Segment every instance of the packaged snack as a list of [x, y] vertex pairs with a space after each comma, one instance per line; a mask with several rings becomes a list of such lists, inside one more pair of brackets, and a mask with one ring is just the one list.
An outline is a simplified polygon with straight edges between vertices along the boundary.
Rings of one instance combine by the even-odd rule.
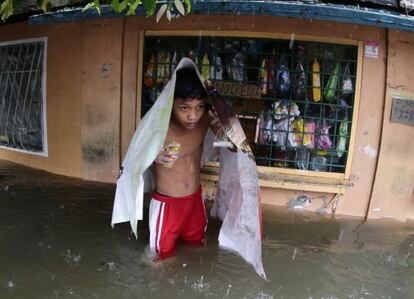
[[303, 145], [307, 147], [308, 148], [314, 148], [315, 146], [315, 137], [316, 125], [314, 121], [312, 120], [308, 121], [305, 121], [305, 128], [304, 132]]
[[320, 73], [320, 66], [316, 58], [315, 58], [313, 63], [312, 66], [312, 91], [313, 101], [318, 102], [321, 100], [321, 92]]
[[271, 56], [268, 60], [268, 70], [267, 91], [268, 95], [273, 95], [275, 92], [275, 81], [276, 77], [275, 72], [275, 60], [274, 56]]
[[210, 79], [213, 80], [223, 80], [223, 69], [221, 57], [217, 55], [214, 55], [213, 58], [213, 65], [211, 65], [210, 70]]
[[347, 139], [348, 135], [348, 122], [346, 118], [342, 121], [341, 122], [339, 128], [339, 136], [336, 149], [337, 155], [338, 157], [342, 157], [344, 155], [346, 148]]
[[329, 79], [325, 87], [324, 91], [324, 95], [327, 101], [331, 102], [335, 102], [336, 100], [336, 95], [338, 80], [339, 75], [340, 65], [341, 64], [337, 63], [334, 70]]
[[203, 79], [206, 80], [210, 79], [209, 76], [210, 68], [210, 64], [207, 53], [206, 52], [203, 57], [201, 69], [201, 74]]
[[165, 57], [166, 53], [164, 51], [160, 51], [158, 54], [157, 69], [157, 78], [156, 83], [159, 84], [163, 83], [164, 79], [165, 65]]
[[278, 145], [282, 147], [288, 146], [295, 147], [297, 146], [293, 132], [292, 123], [296, 117], [300, 115], [299, 108], [296, 103], [288, 100], [274, 102], [273, 108], [274, 112], [273, 135], [273, 140], [276, 140]]
[[285, 55], [282, 55], [279, 62], [277, 70], [276, 80], [277, 88], [277, 92], [282, 96], [288, 92], [290, 88], [290, 77], [287, 60]]
[[[166, 145], [164, 149], [168, 156], [178, 155], [180, 151], [181, 147], [182, 146], [178, 143], [174, 141], [172, 141]], [[165, 167], [170, 168], [175, 164], [173, 163], [166, 163], [162, 165]]]
[[299, 100], [302, 101], [305, 99], [306, 91], [306, 77], [304, 69], [301, 62], [297, 62], [299, 63], [296, 65], [293, 83], [293, 85], [295, 100]]
[[245, 55], [241, 52], [238, 52], [233, 56], [232, 61], [232, 70], [231, 72], [233, 81], [234, 80], [240, 82], [246, 81], [246, 75], [245, 71], [246, 59]]
[[327, 167], [327, 159], [326, 157], [318, 156], [313, 156], [311, 159], [311, 170], [316, 171], [326, 171]]
[[342, 94], [344, 95], [348, 95], [352, 93], [353, 91], [353, 85], [350, 71], [349, 64], [348, 62], [345, 67], [345, 70], [343, 75], [342, 84]]
[[177, 65], [177, 53], [178, 52], [174, 51], [171, 62], [171, 70], [173, 73]]
[[267, 94], [268, 84], [268, 59], [266, 58], [265, 57], [262, 61], [260, 70], [259, 71], [259, 78], [261, 90], [261, 94], [264, 96], [268, 95]]
[[326, 121], [323, 121], [319, 128], [319, 131], [320, 135], [318, 139], [317, 146], [320, 149], [324, 150], [332, 148], [332, 141], [329, 134], [330, 125], [328, 125]]
[[292, 130], [294, 135], [295, 141], [298, 146], [301, 146], [303, 141], [304, 133], [304, 122], [303, 118], [297, 117], [292, 123]]
[[171, 59], [171, 55], [168, 51], [165, 56], [164, 63], [165, 63], [164, 66], [163, 83], [163, 85], [166, 85], [168, 82], [170, 78], [170, 71]]
[[309, 155], [309, 150], [305, 148], [300, 148], [296, 149], [296, 158], [295, 156], [296, 163], [296, 167], [297, 169], [306, 170], [308, 169], [309, 159], [310, 153]]
[[154, 54], [151, 54], [150, 59], [145, 72], [144, 75], [144, 85], [149, 89], [151, 89], [153, 87], [154, 83], [154, 77], [153, 79], [154, 74], [155, 56]]

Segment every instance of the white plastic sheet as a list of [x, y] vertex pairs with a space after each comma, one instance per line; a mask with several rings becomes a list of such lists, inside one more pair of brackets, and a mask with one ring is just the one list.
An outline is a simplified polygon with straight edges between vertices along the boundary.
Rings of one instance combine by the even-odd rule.
[[[255, 163], [245, 154], [240, 151], [232, 152], [226, 149], [220, 149], [220, 170], [219, 185], [216, 202], [212, 212], [220, 215], [223, 222], [219, 237], [220, 246], [230, 249], [240, 254], [248, 263], [252, 264], [258, 274], [265, 279], [265, 274], [262, 263], [261, 254], [261, 224], [258, 179]], [[133, 137], [122, 165], [123, 169], [122, 174], [118, 180], [112, 216], [112, 227], [116, 224], [129, 221], [134, 234], [137, 238], [137, 221], [143, 219], [143, 200], [144, 190], [149, 190], [152, 183], [149, 173], [151, 165], [162, 148], [166, 137], [171, 114], [176, 77], [176, 70], [172, 77], [155, 103], [142, 119]], [[202, 162], [206, 162], [214, 150], [212, 146], [213, 138], [210, 130], [206, 137]], [[200, 77], [196, 66], [189, 58], [183, 58], [175, 70], [189, 67], [194, 68]]]

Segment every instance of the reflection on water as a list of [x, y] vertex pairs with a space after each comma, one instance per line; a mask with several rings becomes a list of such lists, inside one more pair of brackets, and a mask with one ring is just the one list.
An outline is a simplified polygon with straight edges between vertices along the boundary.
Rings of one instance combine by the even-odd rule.
[[208, 247], [197, 248], [180, 245], [176, 257], [155, 266], [148, 260], [148, 226], [140, 222], [139, 228], [140, 238], [135, 241], [128, 224], [117, 225], [113, 230], [110, 225], [114, 185], [86, 182], [53, 175], [0, 160], [0, 298], [220, 298], [414, 298], [414, 226], [390, 221], [371, 221], [363, 223], [358, 219], [332, 219], [314, 214], [293, 213], [281, 208], [265, 207], [264, 214], [263, 261], [269, 281], [261, 280], [251, 267], [235, 254], [218, 248], [217, 239], [220, 223], [210, 218], [208, 232]]

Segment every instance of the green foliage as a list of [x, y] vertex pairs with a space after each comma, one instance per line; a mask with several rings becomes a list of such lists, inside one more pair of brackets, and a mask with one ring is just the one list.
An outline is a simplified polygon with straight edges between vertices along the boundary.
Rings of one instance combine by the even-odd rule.
[[13, 4], [12, 0], [4, 0], [1, 5], [0, 8], [0, 14], [2, 21], [4, 21], [13, 14], [14, 10]]
[[[81, 12], [91, 9], [96, 10], [100, 15], [102, 11], [101, 5], [106, 4], [112, 7], [112, 8], [117, 14], [135, 15], [137, 10], [140, 5], [143, 5], [146, 11], [147, 16], [152, 16], [156, 13], [158, 0], [93, 0], [85, 5]], [[168, 0], [161, 3], [165, 3], [159, 7], [157, 13], [157, 22], [165, 14], [168, 20], [171, 20], [172, 14], [174, 7], [182, 16], [191, 12], [191, 0]], [[0, 9], [0, 18], [4, 21], [14, 14], [16, 8], [23, 0], [3, 0]], [[45, 12], [49, 11], [52, 7], [52, 0], [37, 0], [37, 6]]]

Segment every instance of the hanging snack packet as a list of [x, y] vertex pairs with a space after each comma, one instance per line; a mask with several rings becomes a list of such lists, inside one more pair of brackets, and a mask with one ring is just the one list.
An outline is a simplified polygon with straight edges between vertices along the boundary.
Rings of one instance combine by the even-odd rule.
[[156, 83], [159, 84], [163, 83], [165, 70], [165, 57], [166, 53], [164, 51], [160, 51], [158, 54], [157, 74], [157, 78]]
[[294, 90], [295, 100], [299, 100], [301, 101], [305, 99], [305, 98], [306, 76], [301, 62], [298, 62], [298, 63], [295, 69], [294, 79], [293, 84], [294, 84], [293, 88]]
[[348, 95], [352, 93], [353, 91], [353, 85], [351, 76], [350, 72], [349, 63], [347, 63], [345, 67], [345, 70], [343, 75], [342, 88], [342, 94], [344, 95]]
[[336, 99], [336, 93], [339, 75], [340, 64], [338, 63], [337, 63], [334, 70], [329, 79], [326, 86], [324, 91], [324, 95], [327, 101], [332, 102], [334, 102]]
[[268, 95], [271, 95], [275, 93], [275, 71], [275, 60], [274, 56], [272, 56], [267, 60], [269, 61], [268, 66], [268, 87], [267, 89]]
[[147, 66], [147, 68], [144, 74], [144, 85], [149, 89], [151, 89], [152, 88], [154, 84], [154, 80], [153, 77], [154, 73], [155, 55], [153, 54], [151, 54], [149, 62]]
[[209, 78], [209, 72], [210, 64], [207, 53], [205, 54], [204, 55], [202, 60], [201, 73], [203, 80], [208, 80]]
[[290, 88], [290, 76], [287, 61], [285, 55], [282, 55], [278, 64], [276, 80], [277, 88], [278, 92], [282, 94], [282, 95], [288, 92]]
[[262, 60], [261, 67], [259, 73], [259, 78], [261, 90], [261, 94], [262, 96], [266, 96], [267, 95], [268, 87], [268, 60], [269, 59], [265, 58]]
[[338, 157], [342, 157], [345, 152], [346, 148], [346, 144], [348, 135], [348, 123], [346, 118], [342, 121], [341, 122], [339, 128], [339, 137], [336, 150], [337, 152]]
[[217, 55], [214, 55], [213, 58], [213, 65], [211, 65], [210, 70], [210, 80], [223, 80], [223, 69], [221, 57]]
[[178, 52], [174, 51], [171, 63], [171, 70], [173, 73], [177, 65], [177, 53]]
[[293, 121], [291, 125], [295, 140], [296, 144], [299, 146], [303, 145], [302, 144], [304, 134], [304, 122], [303, 118], [299, 117]]
[[308, 148], [314, 148], [315, 146], [315, 137], [316, 125], [314, 121], [312, 120], [310, 121], [306, 121], [305, 124], [304, 132], [303, 145], [307, 147]]
[[320, 66], [316, 58], [315, 58], [313, 63], [312, 66], [312, 91], [313, 101], [318, 102], [321, 100], [321, 92], [320, 73]]
[[245, 73], [245, 67], [246, 63], [245, 62], [246, 58], [244, 54], [240, 52], [239, 52], [235, 54], [232, 59], [232, 66], [233, 64], [232, 71], [232, 79], [236, 81], [242, 82], [245, 81], [246, 78]]
[[326, 121], [323, 121], [321, 127], [320, 125], [319, 131], [320, 135], [318, 139], [317, 146], [320, 149], [324, 150], [332, 148], [332, 141], [329, 134], [330, 125], [328, 125]]
[[170, 73], [171, 59], [171, 55], [168, 51], [165, 56], [165, 60], [164, 61], [165, 65], [164, 66], [163, 83], [164, 87], [167, 84], [170, 79]]

